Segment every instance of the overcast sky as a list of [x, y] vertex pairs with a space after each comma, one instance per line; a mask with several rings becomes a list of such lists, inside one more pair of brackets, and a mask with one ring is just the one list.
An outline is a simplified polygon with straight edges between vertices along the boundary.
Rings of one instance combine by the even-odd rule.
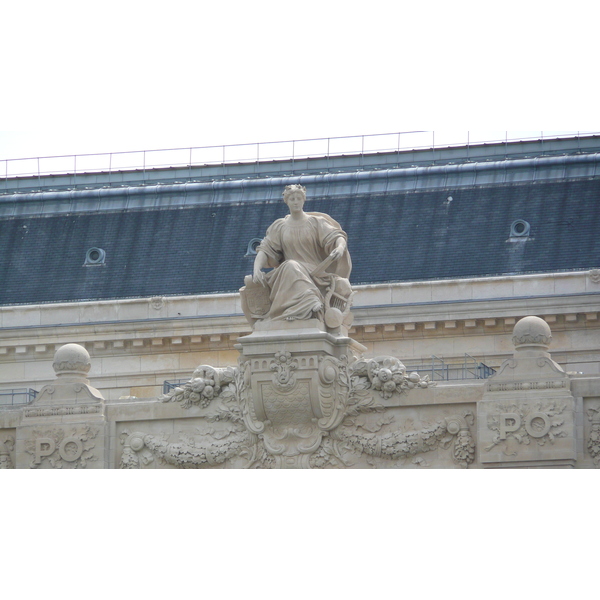
[[0, 108], [0, 159], [67, 154], [195, 146], [380, 133], [411, 130], [592, 130], [596, 124], [594, 18], [582, 18], [573, 1], [571, 13], [548, 2], [506, 2], [484, 12], [481, 2], [444, 2], [414, 3], [370, 1], [368, 5], [308, 0], [298, 5], [267, 1], [214, 3], [170, 1], [80, 3], [59, 0], [51, 3], [13, 3], [2, 8], [4, 25], [0, 46], [3, 58]]

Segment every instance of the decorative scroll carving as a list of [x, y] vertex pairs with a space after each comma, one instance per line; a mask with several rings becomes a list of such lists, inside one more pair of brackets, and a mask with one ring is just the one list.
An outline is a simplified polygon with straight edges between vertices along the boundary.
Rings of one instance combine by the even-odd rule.
[[[350, 385], [347, 356], [343, 355], [338, 359], [332, 356], [317, 355], [299, 358], [288, 352], [277, 352], [269, 367], [273, 374], [269, 380], [259, 372], [255, 373], [254, 396], [244, 399], [246, 418], [251, 417], [250, 429], [259, 433], [267, 451], [275, 457], [276, 466], [309, 467], [309, 456], [317, 450], [328, 432], [338, 427], [345, 415], [348, 401]], [[257, 421], [262, 424], [260, 431], [256, 426]], [[246, 406], [251, 399], [252, 409]]]
[[588, 408], [588, 419], [592, 422], [587, 443], [588, 451], [596, 467], [600, 466], [600, 406]]
[[276, 352], [274, 360], [271, 361], [270, 368], [274, 373], [272, 381], [273, 381], [273, 385], [277, 390], [282, 392], [291, 390], [295, 387], [296, 383], [294, 372], [298, 367], [298, 361], [292, 358], [290, 352], [280, 352]]
[[188, 408], [193, 405], [197, 405], [203, 408], [207, 407], [211, 403], [214, 398], [220, 397], [224, 399], [232, 397], [236, 394], [236, 387], [234, 383], [235, 377], [235, 369], [231, 367], [221, 368], [216, 368], [206, 365], [202, 365], [195, 370], [190, 381], [186, 383], [183, 387], [178, 387], [170, 392], [159, 397], [162, 402], [182, 402], [182, 408]]
[[9, 436], [3, 443], [0, 443], [0, 469], [11, 469], [15, 468], [11, 459], [11, 453], [14, 449], [15, 441], [13, 436]]
[[352, 385], [349, 371], [347, 355], [342, 355], [339, 360], [332, 357], [320, 357], [319, 364], [319, 408], [322, 415], [317, 422], [319, 427], [324, 431], [330, 431], [339, 425], [346, 414], [350, 390]]
[[345, 458], [343, 453], [342, 442], [329, 436], [325, 438], [319, 448], [314, 453], [310, 455], [309, 462], [310, 468], [343, 467], [348, 467], [353, 465]]
[[[412, 389], [429, 387], [433, 383], [415, 373], [407, 375], [404, 364], [390, 356], [367, 360], [343, 354], [338, 358], [328, 354], [303, 352], [297, 355], [282, 348], [269, 357], [263, 355], [257, 360], [240, 360], [237, 368], [215, 368], [204, 365], [198, 368], [189, 383], [160, 398], [165, 402], [181, 402], [184, 409], [196, 405], [205, 409], [202, 419], [235, 422], [235, 429], [217, 439], [210, 432], [176, 441], [146, 433], [130, 434], [123, 442], [121, 468], [136, 468], [156, 459], [179, 467], [200, 467], [219, 464], [244, 454], [250, 467], [293, 467], [346, 466], [340, 444], [359, 446], [363, 442], [371, 449], [371, 436], [383, 440], [384, 450], [373, 456], [398, 458], [404, 454], [394, 446], [408, 441], [378, 430], [391, 422], [392, 416], [378, 414], [387, 409], [374, 398], [390, 399], [393, 395], [406, 394]], [[464, 418], [464, 426], [445, 420], [438, 425], [448, 443], [455, 439], [454, 459], [464, 467], [473, 461], [474, 444]], [[422, 444], [415, 452], [406, 451], [406, 457], [440, 445], [439, 439], [427, 443], [432, 434], [425, 432]], [[355, 418], [356, 431], [351, 434], [347, 424], [340, 430], [344, 418]], [[360, 415], [375, 414], [379, 422], [368, 424]]]
[[243, 361], [240, 359], [235, 378], [237, 393], [237, 397], [243, 420], [246, 427], [253, 434], [258, 435], [264, 433], [265, 424], [257, 418], [251, 386], [251, 372], [250, 367], [251, 361]]
[[517, 448], [512, 440], [520, 444], [529, 445], [533, 441], [542, 446], [547, 442], [554, 443], [555, 439], [567, 436], [566, 432], [560, 429], [565, 422], [560, 415], [566, 409], [566, 404], [553, 400], [536, 402], [531, 409], [527, 402], [519, 405], [515, 403], [498, 404], [493, 414], [488, 416], [488, 428], [496, 432], [492, 439], [492, 444], [488, 445], [484, 450], [489, 451], [497, 445], [503, 443], [505, 447], [503, 453], [508, 456], [517, 456]]
[[528, 345], [532, 344], [539, 345], [549, 346], [552, 339], [552, 336], [544, 332], [543, 333], [535, 332], [533, 333], [528, 331], [523, 333], [520, 335], [512, 337], [512, 342], [514, 346]]
[[92, 363], [80, 361], [61, 361], [59, 362], [54, 362], [53, 367], [56, 372], [81, 372], [85, 373], [89, 372]]
[[73, 468], [85, 468], [89, 462], [99, 460], [93, 451], [95, 447], [93, 441], [100, 431], [87, 425], [79, 425], [65, 429], [56, 428], [51, 430], [37, 429], [33, 430], [33, 438], [26, 441], [25, 448], [26, 452], [32, 455], [33, 459], [29, 466], [31, 468], [37, 468], [46, 462], [53, 468], [62, 468], [66, 466]]

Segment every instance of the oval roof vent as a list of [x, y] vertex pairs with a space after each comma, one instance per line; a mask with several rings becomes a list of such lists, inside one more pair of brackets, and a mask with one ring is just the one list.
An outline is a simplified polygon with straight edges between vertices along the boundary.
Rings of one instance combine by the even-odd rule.
[[514, 221], [511, 226], [510, 235], [512, 237], [525, 237], [529, 236], [530, 230], [531, 229], [530, 224], [526, 221], [520, 219]]
[[94, 247], [87, 250], [85, 260], [84, 266], [89, 266], [104, 265], [105, 261], [106, 254], [104, 250], [99, 248]]

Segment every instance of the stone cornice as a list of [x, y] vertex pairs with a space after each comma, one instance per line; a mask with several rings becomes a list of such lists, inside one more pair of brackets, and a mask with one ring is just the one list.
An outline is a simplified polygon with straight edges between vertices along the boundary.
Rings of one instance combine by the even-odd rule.
[[[359, 340], [423, 336], [448, 336], [499, 333], [509, 330], [519, 318], [532, 314], [543, 316], [554, 329], [596, 327], [600, 324], [598, 298], [600, 287], [594, 270], [564, 273], [529, 275], [356, 286], [353, 335]], [[59, 345], [70, 342], [81, 343], [96, 354], [124, 351], [146, 353], [202, 349], [231, 349], [239, 336], [250, 334], [250, 328], [242, 314], [237, 293], [217, 295], [145, 298], [107, 301], [0, 307], [0, 362], [10, 356], [38, 358], [51, 354]]]
[[[554, 303], [560, 298], [583, 297], [600, 293], [600, 269], [594, 270], [471, 278], [387, 283], [353, 286], [357, 293], [353, 301], [354, 310], [387, 307], [405, 307], [413, 312], [415, 306], [425, 307], [429, 305], [442, 307], [461, 302], [473, 303], [493, 301], [504, 302], [517, 300]], [[192, 318], [199, 320], [237, 317], [243, 315], [238, 292], [219, 294], [120, 299], [110, 300], [0, 306], [0, 330], [5, 329], [50, 326], [63, 327], [148, 321], [154, 323], [167, 320], [178, 321]]]

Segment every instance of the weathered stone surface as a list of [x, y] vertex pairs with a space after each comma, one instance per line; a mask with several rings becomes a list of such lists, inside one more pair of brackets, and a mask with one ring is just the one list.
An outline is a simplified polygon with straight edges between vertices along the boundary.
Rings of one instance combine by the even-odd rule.
[[477, 409], [479, 428], [478, 434], [480, 463], [485, 466], [540, 466], [574, 466], [577, 458], [576, 447], [576, 402], [570, 390], [571, 384], [569, 376], [550, 356], [548, 348], [552, 338], [550, 328], [546, 322], [537, 317], [527, 317], [516, 323], [513, 331], [514, 355], [512, 359], [505, 361], [498, 372], [488, 380], [484, 396]]
[[68, 344], [59, 348], [55, 353], [53, 365], [56, 375], [55, 381], [44, 387], [33, 403], [19, 410], [19, 421], [15, 431], [14, 458], [11, 462], [18, 468], [109, 468], [106, 439], [107, 427], [105, 416], [105, 402], [99, 391], [90, 386], [86, 376], [91, 367], [90, 357], [85, 348], [76, 344]]
[[26, 408], [0, 411], [0, 468], [364, 468], [597, 467], [600, 463], [600, 379], [566, 374], [547, 352], [551, 334], [547, 323], [535, 317], [517, 321], [513, 332], [516, 345], [513, 358], [505, 362], [497, 375], [482, 383], [444, 383], [434, 386], [428, 379], [408, 371], [396, 356], [365, 356], [366, 348], [350, 338], [321, 331], [318, 320], [281, 321], [281, 329], [260, 330], [238, 339], [239, 365], [226, 367], [199, 366], [187, 382], [162, 398], [105, 401], [85, 382], [90, 360], [82, 346], [63, 348], [56, 353], [57, 378], [53, 384], [60, 392], [47, 391]]
[[[112, 340], [110, 353], [105, 340], [95, 340], [93, 350], [107, 354], [99, 359], [101, 371], [130, 392], [107, 403], [86, 377], [95, 370], [85, 347], [71, 342], [57, 349], [54, 359], [55, 380], [45, 386], [30, 406], [0, 413], [0, 468], [388, 468], [563, 467], [600, 465], [600, 403], [600, 378], [581, 379], [564, 371], [547, 352], [552, 336], [548, 322], [556, 323], [556, 316], [501, 319], [484, 312], [484, 317], [440, 311], [436, 318], [397, 324], [384, 321], [362, 327], [363, 345], [348, 336], [354, 292], [348, 282], [351, 266], [346, 237], [339, 224], [323, 213], [304, 213], [305, 189], [293, 184], [283, 194], [291, 215], [272, 224], [258, 249], [253, 275], [246, 278], [240, 301], [254, 332], [237, 338], [237, 365], [226, 362], [233, 358], [236, 333], [203, 329], [186, 339], [174, 328], [167, 337], [154, 330], [129, 332], [127, 343], [140, 354], [148, 347], [169, 357], [117, 355], [125, 346], [125, 340]], [[407, 368], [397, 355], [381, 352], [387, 335], [399, 335], [414, 348], [419, 343], [430, 353], [438, 353], [447, 330], [473, 330], [463, 338], [498, 352], [491, 333], [512, 326], [513, 358], [504, 361], [496, 375], [484, 383], [439, 385]], [[188, 381], [158, 398], [136, 398], [130, 390], [144, 390], [142, 371], [196, 364], [196, 359], [210, 358], [212, 348], [222, 358], [214, 365], [207, 362], [197, 367]], [[431, 301], [463, 296], [475, 287], [431, 285]], [[156, 296], [144, 303], [144, 310], [170, 313], [186, 303]], [[34, 351], [42, 357], [48, 350], [47, 343], [37, 343]], [[18, 345], [14, 352], [27, 355], [27, 345]], [[587, 311], [586, 322], [594, 323], [596, 313]], [[197, 349], [185, 356], [180, 348]], [[438, 336], [419, 342], [419, 336]], [[209, 352], [197, 351], [202, 344]], [[578, 322], [576, 312], [569, 321]]]

